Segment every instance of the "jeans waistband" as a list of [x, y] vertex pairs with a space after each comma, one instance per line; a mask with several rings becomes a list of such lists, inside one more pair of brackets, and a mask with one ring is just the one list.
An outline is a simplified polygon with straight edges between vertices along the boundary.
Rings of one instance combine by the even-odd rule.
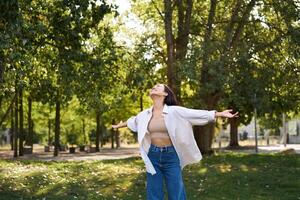
[[174, 146], [165, 146], [161, 147], [151, 144], [149, 151], [158, 152], [174, 152], [175, 150]]

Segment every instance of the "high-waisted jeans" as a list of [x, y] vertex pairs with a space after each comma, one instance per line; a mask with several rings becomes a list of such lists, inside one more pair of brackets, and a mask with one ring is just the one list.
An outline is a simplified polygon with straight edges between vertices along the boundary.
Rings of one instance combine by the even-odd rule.
[[151, 144], [148, 155], [157, 173], [153, 175], [147, 172], [147, 200], [164, 200], [164, 195], [163, 184], [165, 180], [165, 182], [169, 200], [186, 200], [186, 195], [184, 186], [183, 182], [182, 173], [178, 156], [173, 146], [159, 147]]

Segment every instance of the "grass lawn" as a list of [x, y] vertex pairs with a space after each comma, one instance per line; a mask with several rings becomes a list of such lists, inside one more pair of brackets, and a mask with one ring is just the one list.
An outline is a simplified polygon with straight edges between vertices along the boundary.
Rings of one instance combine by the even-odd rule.
[[[130, 158], [129, 159], [102, 161], [82, 161], [78, 162], [74, 161], [70, 162], [65, 161], [53, 162], [0, 160], [0, 199], [6, 200], [17, 199], [53, 199], [57, 200], [80, 199], [126, 199], [130, 200], [141, 199], [146, 199], [145, 192], [145, 175], [144, 164], [140, 158]], [[184, 169], [184, 177], [188, 200], [192, 199], [199, 200], [220, 200], [224, 199], [233, 200], [284, 200], [300, 200], [300, 155], [261, 154], [255, 155], [236, 153], [222, 153], [222, 154], [206, 157], [198, 164], [194, 164], [189, 166]]]

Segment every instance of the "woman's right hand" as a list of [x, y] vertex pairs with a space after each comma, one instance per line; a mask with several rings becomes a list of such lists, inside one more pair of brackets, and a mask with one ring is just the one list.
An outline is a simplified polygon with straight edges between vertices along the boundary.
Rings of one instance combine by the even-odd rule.
[[121, 120], [118, 124], [114, 125], [111, 126], [113, 127], [111, 128], [116, 129], [123, 127], [121, 126], [123, 123]]

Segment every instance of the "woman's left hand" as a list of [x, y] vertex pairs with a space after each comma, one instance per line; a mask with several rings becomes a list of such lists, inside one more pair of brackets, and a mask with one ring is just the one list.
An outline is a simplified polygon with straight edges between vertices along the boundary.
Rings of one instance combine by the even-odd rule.
[[230, 109], [229, 110], [225, 110], [221, 112], [216, 112], [216, 117], [220, 117], [231, 118], [238, 117], [238, 112], [237, 112], [233, 114], [231, 112], [234, 110]]

